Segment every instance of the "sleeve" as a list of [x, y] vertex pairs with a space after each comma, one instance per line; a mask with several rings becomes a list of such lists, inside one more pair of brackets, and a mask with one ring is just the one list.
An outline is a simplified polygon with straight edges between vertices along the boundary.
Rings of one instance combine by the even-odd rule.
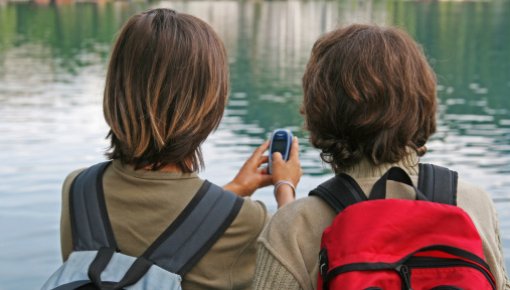
[[72, 250], [72, 238], [70, 217], [69, 196], [71, 186], [73, 181], [76, 177], [82, 170], [76, 170], [68, 175], [63, 183], [62, 192], [61, 216], [60, 225], [61, 252], [63, 261], [67, 261], [68, 257]]
[[242, 208], [230, 226], [204, 257], [195, 265], [191, 271], [187, 273], [182, 282], [182, 288], [187, 290], [194, 289], [227, 289], [246, 290], [251, 289], [255, 269], [256, 253], [256, 240], [263, 229], [267, 221], [267, 214], [265, 206], [261, 203], [245, 198]]
[[256, 270], [253, 285], [253, 290], [268, 290], [277, 289], [298, 290], [302, 290], [298, 282], [290, 272], [267, 250], [264, 244], [260, 243], [257, 250]]
[[505, 268], [505, 262], [503, 252], [497, 212], [491, 199], [489, 199], [489, 206], [491, 215], [492, 225], [492, 231], [491, 235], [484, 236], [482, 235], [482, 239], [484, 243], [484, 251], [490, 267], [492, 272], [495, 277], [497, 285], [497, 289], [504, 290], [510, 290], [510, 282], [507, 275]]
[[[254, 201], [246, 197], [245, 204], [241, 210], [240, 215], [239, 223], [236, 223], [237, 232], [243, 236], [242, 241], [238, 246], [240, 250], [230, 268], [229, 278], [234, 286], [233, 289], [248, 289], [252, 281], [255, 269], [255, 264], [257, 252], [256, 242], [263, 229], [268, 221], [268, 216], [266, 208], [262, 202]], [[240, 231], [241, 223], [245, 225], [245, 231]]]
[[500, 232], [499, 227], [498, 218], [496, 210], [494, 208], [494, 216], [493, 214], [495, 229], [494, 229], [497, 240], [497, 241], [499, 253], [497, 262], [498, 264], [499, 273], [495, 275], [501, 277], [496, 277], [496, 282], [500, 281], [501, 286], [498, 286], [498, 289], [506, 290], [510, 290], [510, 281], [508, 277], [508, 273], [506, 271], [505, 267], [505, 263], [502, 244]]
[[498, 290], [510, 290], [510, 283], [508, 280], [508, 276], [505, 270], [505, 263], [503, 253], [500, 233], [497, 212], [495, 206], [489, 193], [469, 183], [459, 180], [458, 188], [457, 205], [466, 211], [471, 218], [480, 235], [486, 260], [494, 276]]
[[316, 288], [319, 267], [317, 254], [320, 250], [320, 243], [323, 230], [330, 224], [336, 213], [317, 197], [307, 197], [293, 202], [279, 209], [271, 219], [259, 238], [257, 249], [258, 249], [255, 274], [255, 289], [295, 289], [312, 290]]

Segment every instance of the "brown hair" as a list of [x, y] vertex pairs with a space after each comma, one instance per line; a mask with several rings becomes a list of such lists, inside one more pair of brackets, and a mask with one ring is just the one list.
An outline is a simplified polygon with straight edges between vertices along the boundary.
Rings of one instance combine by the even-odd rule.
[[204, 164], [199, 146], [218, 125], [222, 117], [228, 94], [228, 68], [225, 50], [222, 42], [210, 26], [198, 18], [166, 9], [153, 9], [131, 17], [123, 27], [113, 49], [108, 69], [104, 94], [104, 113], [106, 121], [111, 129], [107, 137], [111, 139], [111, 146], [107, 156], [112, 159], [119, 159], [124, 163], [134, 165], [136, 169], [147, 167], [153, 170], [157, 170], [169, 164], [175, 164], [184, 172], [197, 171]]
[[420, 156], [425, 153], [424, 145], [436, 128], [435, 118], [436, 108], [436, 83], [435, 76], [421, 49], [408, 34], [397, 28], [385, 28], [372, 25], [352, 25], [326, 34], [315, 42], [303, 79], [304, 99], [302, 110], [305, 117], [305, 126], [310, 132], [311, 143], [322, 151], [321, 156], [324, 161], [331, 164], [336, 172], [345, 170], [355, 165], [363, 158], [367, 158], [375, 165], [383, 163], [393, 163], [402, 160], [408, 153], [407, 148], [413, 148]]

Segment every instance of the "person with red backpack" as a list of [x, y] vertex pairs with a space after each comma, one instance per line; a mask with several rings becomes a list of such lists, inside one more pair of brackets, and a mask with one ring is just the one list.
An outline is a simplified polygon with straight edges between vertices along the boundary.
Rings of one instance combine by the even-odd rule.
[[426, 153], [426, 142], [436, 129], [437, 97], [435, 76], [418, 44], [405, 32], [398, 28], [355, 24], [325, 34], [315, 43], [303, 79], [304, 98], [302, 109], [311, 144], [321, 150], [321, 159], [332, 166], [335, 176], [311, 191], [309, 197], [300, 199], [279, 209], [265, 228], [259, 239], [254, 289], [360, 289], [364, 290], [391, 289], [437, 290], [474, 289], [510, 289], [510, 285], [505, 269], [496, 210], [488, 193], [462, 180], [456, 172], [443, 167], [420, 163], [420, 157]]

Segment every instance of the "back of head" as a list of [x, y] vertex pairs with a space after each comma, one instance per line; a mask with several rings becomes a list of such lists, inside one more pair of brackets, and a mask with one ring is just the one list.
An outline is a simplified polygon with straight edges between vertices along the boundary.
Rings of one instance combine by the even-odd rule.
[[420, 48], [406, 32], [396, 28], [385, 28], [372, 25], [352, 25], [331, 32], [321, 37], [315, 44], [303, 78], [304, 98], [302, 110], [305, 116], [305, 125], [310, 132], [310, 138], [313, 145], [322, 150], [321, 156], [325, 162], [331, 163], [335, 171], [342, 171], [350, 168], [365, 158], [369, 160], [375, 165], [383, 163], [393, 163], [402, 160], [409, 152], [409, 147], [424, 155], [424, 144], [435, 131], [436, 97], [436, 87], [435, 76]]
[[137, 168], [149, 168], [156, 170], [170, 164], [176, 165], [184, 172], [197, 171], [203, 162], [199, 146], [218, 125], [222, 117], [228, 94], [228, 68], [225, 50], [222, 42], [210, 26], [198, 18], [166, 9], [153, 9], [131, 17], [123, 27], [114, 46], [109, 65], [104, 95], [104, 116], [110, 128], [111, 150], [107, 155], [113, 159], [119, 159], [124, 163], [133, 165]]

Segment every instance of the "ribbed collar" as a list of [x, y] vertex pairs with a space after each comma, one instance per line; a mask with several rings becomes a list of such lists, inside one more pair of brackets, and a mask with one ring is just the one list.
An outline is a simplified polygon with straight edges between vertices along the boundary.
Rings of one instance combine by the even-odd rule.
[[145, 179], [163, 180], [168, 179], [182, 179], [199, 178], [196, 172], [190, 173], [183, 173], [171, 172], [155, 171], [145, 170], [143, 169], [135, 170], [133, 166], [124, 164], [119, 160], [113, 160], [112, 165], [114, 170], [122, 174], [124, 174], [138, 178]]
[[410, 176], [418, 175], [419, 168], [418, 164], [419, 162], [419, 158], [415, 152], [410, 150], [409, 154], [404, 158], [400, 161], [396, 163], [386, 163], [375, 166], [367, 159], [364, 159], [349, 170], [343, 172], [355, 178], [370, 178], [381, 177], [386, 171], [392, 167], [400, 167], [406, 171]]

